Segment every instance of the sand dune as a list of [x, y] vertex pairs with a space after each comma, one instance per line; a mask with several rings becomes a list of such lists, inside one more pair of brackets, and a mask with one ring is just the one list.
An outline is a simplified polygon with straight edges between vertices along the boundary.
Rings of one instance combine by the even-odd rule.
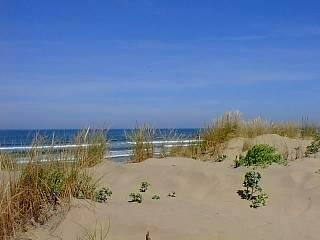
[[[84, 233], [84, 229], [94, 229], [97, 224], [107, 226], [110, 221], [109, 239], [116, 240], [142, 240], [148, 230], [153, 240], [217, 239], [225, 240], [244, 239], [298, 239], [319, 239], [320, 233], [319, 225], [320, 213], [320, 175], [314, 172], [320, 168], [320, 159], [302, 159], [292, 162], [287, 166], [274, 165], [260, 171], [263, 177], [262, 184], [265, 190], [271, 196], [267, 206], [256, 209], [249, 208], [249, 202], [240, 198], [236, 192], [242, 188], [243, 176], [247, 168], [232, 168], [228, 162], [216, 163], [203, 162], [184, 158], [168, 158], [164, 159], [151, 159], [139, 164], [118, 164], [107, 161], [91, 170], [98, 176], [102, 176], [101, 184], [111, 187], [114, 193], [111, 200], [106, 204], [94, 203], [82, 200], [74, 200], [71, 209], [56, 229], [51, 232], [39, 229], [33, 232], [33, 239], [74, 239]], [[128, 202], [130, 192], [138, 191], [141, 181], [148, 181], [151, 185], [149, 189], [144, 195], [144, 201], [140, 204]], [[171, 191], [176, 191], [176, 198], [171, 198], [166, 195]], [[157, 201], [150, 198], [156, 193], [162, 198]]]
[[252, 146], [258, 144], [267, 144], [275, 147], [287, 160], [291, 161], [300, 158], [304, 157], [304, 153], [307, 147], [313, 140], [301, 140], [284, 137], [274, 134], [265, 134], [251, 139], [247, 138], [236, 138], [232, 139], [227, 143], [226, 148], [223, 153], [227, 155], [227, 160], [233, 161], [236, 157], [243, 153], [245, 145]]

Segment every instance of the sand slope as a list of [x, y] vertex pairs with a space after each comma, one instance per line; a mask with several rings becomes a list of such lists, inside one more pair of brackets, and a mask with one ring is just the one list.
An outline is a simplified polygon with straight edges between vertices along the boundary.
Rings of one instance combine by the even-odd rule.
[[[73, 205], [63, 221], [50, 235], [44, 231], [37, 230], [34, 234], [33, 239], [75, 239], [83, 233], [85, 229], [94, 229], [97, 223], [106, 226], [110, 223], [109, 239], [116, 240], [144, 240], [146, 232], [150, 231], [153, 240], [221, 239], [225, 240], [244, 239], [276, 239], [283, 240], [320, 239], [320, 175], [314, 172], [320, 168], [320, 159], [303, 159], [292, 162], [287, 167], [275, 165], [261, 171], [263, 176], [262, 184], [265, 190], [270, 196], [270, 200], [267, 206], [259, 209], [250, 209], [248, 201], [242, 199], [236, 194], [237, 190], [242, 189], [243, 174], [248, 170], [244, 168], [233, 169], [228, 162], [218, 163], [202, 162], [190, 159], [177, 158], [153, 159], [137, 164], [126, 164], [120, 165], [107, 161], [93, 169], [95, 176], [102, 176], [101, 185], [110, 186], [114, 193], [111, 200], [108, 204], [94, 203], [82, 200], [74, 200]], [[144, 196], [144, 200], [142, 204], [128, 203], [128, 196], [130, 192], [138, 191], [140, 182], [146, 180], [152, 185]], [[166, 196], [171, 191], [176, 191], [177, 197], [172, 199]], [[157, 201], [150, 199], [154, 193], [160, 195], [161, 199]]]
[[275, 134], [266, 134], [251, 139], [249, 138], [236, 138], [232, 139], [227, 143], [226, 148], [223, 153], [227, 156], [227, 160], [232, 162], [236, 157], [243, 153], [244, 145], [250, 146], [251, 147], [257, 144], [267, 144], [275, 147], [279, 153], [281, 153], [286, 160], [291, 161], [304, 157], [304, 155], [306, 148], [313, 140], [290, 139], [292, 138], [283, 137]]

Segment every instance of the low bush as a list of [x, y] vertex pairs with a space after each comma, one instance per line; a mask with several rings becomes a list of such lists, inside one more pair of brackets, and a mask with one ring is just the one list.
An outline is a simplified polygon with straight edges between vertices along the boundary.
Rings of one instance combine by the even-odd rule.
[[169, 192], [168, 196], [174, 198], [176, 197], [176, 192], [174, 191], [170, 192]]
[[149, 189], [147, 188], [151, 185], [147, 182], [143, 182], [141, 183], [140, 192], [145, 192]]
[[81, 173], [76, 176], [74, 176], [74, 183], [73, 196], [80, 199], [93, 199], [95, 191], [96, 191], [97, 187], [97, 183], [93, 180], [92, 176], [91, 176], [86, 173]]
[[310, 145], [308, 146], [307, 146], [305, 154], [306, 158], [307, 157], [320, 151], [320, 134], [316, 134], [318, 135], [315, 135], [314, 139]]
[[160, 200], [160, 196], [156, 195], [153, 195], [152, 198], [154, 200]]
[[243, 181], [243, 186], [246, 188], [244, 192], [244, 196], [245, 196], [247, 200], [251, 200], [256, 192], [261, 192], [262, 190], [262, 189], [259, 184], [259, 183], [261, 179], [261, 174], [258, 172], [252, 171], [245, 173], [244, 183]]
[[257, 208], [263, 206], [265, 206], [267, 202], [267, 199], [270, 197], [265, 193], [263, 192], [261, 193], [254, 198], [252, 199], [250, 207], [251, 206], [253, 208]]
[[238, 191], [239, 195], [243, 198], [247, 200], [251, 201], [251, 207], [256, 208], [266, 205], [266, 201], [268, 198], [268, 194], [264, 193], [262, 187], [260, 186], [261, 174], [258, 172], [254, 171], [250, 171], [245, 174], [243, 185], [245, 188], [245, 190], [242, 190]]
[[244, 156], [240, 155], [239, 159], [235, 159], [235, 167], [244, 166], [260, 166], [264, 167], [268, 165], [271, 165], [272, 163], [285, 164], [285, 162], [282, 158], [282, 156], [278, 153], [274, 147], [264, 144], [254, 145], [247, 153], [246, 156]]
[[143, 198], [141, 193], [130, 193], [129, 197], [131, 197], [130, 203], [131, 202], [133, 202], [142, 203], [143, 199]]
[[111, 198], [112, 192], [109, 188], [107, 188], [104, 187], [96, 191], [95, 196], [95, 201], [100, 202], [98, 203], [103, 203], [107, 201], [110, 196]]

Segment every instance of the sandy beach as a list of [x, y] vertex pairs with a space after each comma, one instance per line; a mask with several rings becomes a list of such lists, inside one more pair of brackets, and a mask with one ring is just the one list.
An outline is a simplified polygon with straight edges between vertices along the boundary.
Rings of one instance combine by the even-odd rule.
[[[110, 161], [106, 161], [88, 170], [96, 177], [100, 179], [99, 185], [110, 187], [113, 192], [112, 198], [106, 203], [96, 203], [85, 200], [74, 199], [69, 210], [60, 223], [53, 228], [43, 227], [31, 231], [27, 234], [33, 239], [76, 239], [89, 231], [102, 227], [109, 230], [107, 239], [120, 240], [126, 239], [135, 240], [145, 239], [145, 235], [149, 231], [153, 240], [162, 239], [183, 240], [190, 239], [219, 239], [223, 240], [246, 239], [287, 239], [296, 240], [307, 239], [314, 240], [319, 239], [320, 231], [318, 225], [320, 217], [320, 174], [315, 172], [320, 168], [320, 158], [312, 157], [289, 161], [287, 166], [274, 164], [264, 169], [260, 169], [262, 176], [262, 186], [269, 195], [268, 205], [257, 209], [250, 208], [250, 203], [240, 198], [236, 191], [243, 189], [242, 184], [244, 175], [249, 169], [245, 167], [234, 168], [231, 157], [220, 163], [206, 162], [185, 158], [170, 158], [160, 159], [149, 159], [141, 163], [129, 164], [118, 164]], [[290, 151], [294, 148], [294, 143], [301, 145], [309, 141], [295, 140], [266, 135], [258, 137], [253, 141], [272, 141], [277, 144], [276, 138], [287, 145]], [[139, 186], [144, 180], [151, 184], [147, 192], [143, 194], [143, 203], [129, 203], [129, 193], [139, 191]], [[236, 154], [241, 140], [232, 140], [226, 151]], [[170, 191], [176, 191], [176, 197], [172, 198], [167, 196]], [[151, 200], [155, 194], [160, 196], [160, 200]]]

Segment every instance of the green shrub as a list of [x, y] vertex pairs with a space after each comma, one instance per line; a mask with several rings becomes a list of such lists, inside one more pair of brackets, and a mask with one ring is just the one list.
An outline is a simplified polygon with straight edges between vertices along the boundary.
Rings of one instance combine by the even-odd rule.
[[311, 144], [312, 145], [307, 146], [306, 153], [305, 151], [305, 156], [308, 157], [309, 155], [314, 154], [318, 152], [319, 152], [320, 148], [320, 134], [316, 134], [318, 135], [315, 135], [314, 139]]
[[156, 200], [160, 200], [160, 196], [156, 195], [155, 195], [151, 197], [153, 198], [151, 199]]
[[141, 183], [140, 192], [145, 192], [149, 189], [147, 188], [151, 185], [147, 182], [143, 182]]
[[261, 179], [261, 174], [258, 172], [252, 171], [245, 173], [244, 183], [243, 181], [243, 186], [246, 188], [244, 192], [244, 196], [245, 196], [247, 200], [251, 200], [254, 195], [256, 192], [260, 192], [262, 189], [259, 184], [259, 183]]
[[246, 166], [262, 166], [264, 167], [268, 165], [271, 165], [272, 163], [285, 164], [285, 162], [282, 158], [280, 154], [275, 151], [277, 150], [273, 147], [265, 144], [260, 144], [252, 147], [248, 152], [245, 157], [241, 155], [240, 156], [239, 161], [237, 158], [235, 161], [235, 167], [238, 167], [243, 165]]
[[263, 206], [265, 206], [268, 198], [269, 198], [267, 194], [265, 193], [260, 193], [260, 194], [256, 196], [256, 197], [252, 199], [251, 204], [252, 202], [251, 207], [253, 208], [257, 208]]
[[51, 171], [53, 172], [48, 172], [47, 179], [46, 178], [47, 185], [52, 193], [55, 194], [60, 195], [60, 194], [62, 191], [64, 186], [63, 186], [65, 178], [65, 177], [64, 173], [60, 170], [56, 169], [58, 170]]
[[254, 171], [250, 171], [245, 174], [243, 185], [245, 188], [245, 190], [241, 190], [237, 192], [245, 199], [251, 201], [251, 207], [256, 208], [267, 205], [266, 204], [266, 200], [268, 199], [268, 194], [264, 193], [262, 187], [260, 186], [261, 174], [258, 172]]
[[97, 192], [96, 190], [95, 197], [95, 201], [100, 202], [98, 203], [103, 203], [107, 201], [110, 196], [111, 198], [112, 192], [109, 188], [102, 187], [104, 188], [98, 190]]
[[169, 192], [168, 196], [174, 198], [176, 197], [176, 192], [174, 191], [170, 192]]
[[129, 197], [131, 197], [130, 203], [131, 202], [133, 202], [142, 203], [143, 199], [142, 194], [138, 193], [130, 193]]
[[97, 188], [97, 186], [96, 182], [94, 182], [92, 177], [84, 173], [82, 173], [77, 177], [77, 181], [75, 183], [75, 190], [73, 196], [80, 199], [92, 199]]

